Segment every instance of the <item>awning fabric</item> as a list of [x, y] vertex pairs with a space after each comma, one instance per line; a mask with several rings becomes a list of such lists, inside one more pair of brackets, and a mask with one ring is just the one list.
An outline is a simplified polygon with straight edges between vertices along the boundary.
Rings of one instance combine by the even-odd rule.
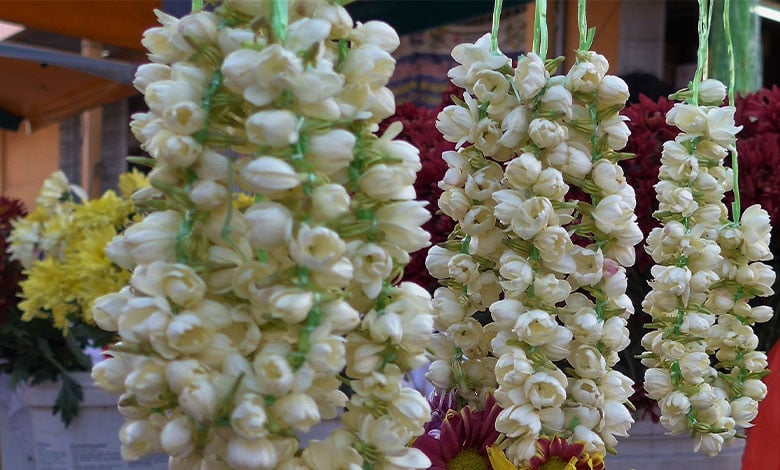
[[[5, 58], [0, 58], [0, 102], [0, 108], [10, 115], [29, 122], [29, 131], [58, 122], [79, 112], [118, 100], [136, 93], [133, 87], [91, 75], [55, 66], [24, 60]], [[5, 128], [13, 128], [12, 120]]]

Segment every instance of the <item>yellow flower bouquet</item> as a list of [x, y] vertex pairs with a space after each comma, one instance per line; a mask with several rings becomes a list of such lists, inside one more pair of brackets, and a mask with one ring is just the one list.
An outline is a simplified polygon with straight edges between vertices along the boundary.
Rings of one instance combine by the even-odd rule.
[[61, 389], [53, 408], [67, 426], [76, 415], [82, 396], [81, 388], [67, 373], [74, 371], [89, 371], [92, 365], [91, 350], [99, 357], [99, 349], [114, 341], [114, 336], [97, 327], [92, 318], [92, 304], [95, 298], [116, 290], [127, 282], [130, 274], [113, 263], [105, 253], [105, 245], [130, 222], [136, 211], [133, 202], [127, 196], [147, 183], [144, 175], [134, 172], [120, 176], [121, 196], [109, 190], [99, 198], [89, 199], [83, 189], [69, 183], [65, 175], [58, 170], [45, 181], [37, 200], [37, 206], [27, 216], [14, 220], [8, 238], [10, 259], [20, 263], [23, 271], [18, 302], [11, 302], [8, 318], [0, 335], [3, 345], [0, 356], [2, 371], [11, 375], [13, 385], [24, 382], [35, 385], [48, 380], [61, 380]]

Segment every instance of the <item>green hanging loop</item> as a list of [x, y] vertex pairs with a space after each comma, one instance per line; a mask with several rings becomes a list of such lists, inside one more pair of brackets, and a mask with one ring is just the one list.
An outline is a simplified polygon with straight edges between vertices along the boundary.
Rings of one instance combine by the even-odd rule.
[[586, 51], [591, 48], [595, 35], [595, 27], [588, 29], [587, 24], [587, 0], [578, 0], [578, 19], [579, 41], [579, 51]]
[[494, 5], [492, 21], [491, 38], [491, 51], [494, 55], [498, 54], [498, 37], [500, 18], [502, 7], [503, 0], [494, 0]]
[[276, 40], [280, 43], [284, 43], [286, 36], [286, 31], [288, 24], [288, 0], [271, 0], [271, 24]]
[[[736, 107], [735, 98], [735, 83], [736, 79], [734, 46], [730, 28], [730, 0], [724, 0], [723, 13], [724, 36], [726, 36], [729, 65], [728, 101], [730, 106]], [[733, 177], [733, 190], [734, 200], [732, 204], [732, 211], [733, 223], [739, 224], [741, 217], [741, 201], [739, 187], [739, 171], [737, 146], [736, 148], [736, 141], [734, 146], [731, 150]]]
[[697, 106], [699, 102], [699, 88], [702, 81], [707, 78], [708, 60], [708, 49], [710, 30], [714, 0], [699, 0], [699, 20], [698, 25], [699, 45], [697, 55], [697, 68], [690, 87], [692, 93], [689, 103]]
[[534, 34], [532, 50], [535, 53], [543, 60], [545, 61], [548, 47], [547, 9], [547, 0], [535, 0]]

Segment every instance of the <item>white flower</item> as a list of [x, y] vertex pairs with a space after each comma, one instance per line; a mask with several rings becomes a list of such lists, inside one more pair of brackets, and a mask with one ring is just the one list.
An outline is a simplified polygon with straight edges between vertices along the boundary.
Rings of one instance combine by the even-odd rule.
[[279, 397], [273, 404], [271, 408], [276, 416], [283, 422], [294, 429], [303, 432], [308, 432], [312, 426], [320, 421], [320, 417], [317, 404], [310, 396], [304, 393], [292, 393]]
[[559, 408], [563, 403], [566, 398], [566, 392], [567, 378], [563, 373], [557, 370], [551, 372], [543, 370], [535, 373], [529, 377], [524, 381], [523, 390], [530, 402], [535, 408], [540, 410], [544, 408]]
[[191, 454], [196, 446], [194, 435], [194, 427], [190, 419], [184, 416], [177, 416], [165, 424], [160, 434], [160, 444], [165, 452], [174, 457], [185, 457]]
[[277, 467], [278, 459], [277, 449], [269, 439], [265, 438], [249, 439], [236, 435], [230, 438], [227, 445], [226, 459], [231, 468], [238, 470], [272, 470]]
[[175, 350], [184, 354], [192, 354], [198, 352], [209, 344], [212, 338], [214, 332], [202, 321], [200, 317], [192, 313], [186, 311], [177, 315], [169, 322], [165, 333], [168, 341], [168, 345]]
[[147, 86], [150, 84], [155, 82], [169, 80], [170, 78], [171, 69], [168, 65], [155, 63], [148, 63], [142, 64], [136, 69], [133, 85], [139, 92], [145, 95]]
[[309, 268], [313, 270], [323, 270], [328, 268], [341, 258], [346, 253], [346, 244], [337, 233], [323, 226], [317, 226], [311, 227], [305, 223], [300, 225], [297, 236], [290, 241], [290, 253], [293, 259], [301, 265]]
[[470, 89], [473, 87], [479, 73], [484, 70], [496, 70], [509, 63], [509, 59], [501, 53], [493, 54], [491, 50], [491, 41], [490, 34], [486, 34], [481, 37], [473, 44], [467, 43], [456, 45], [452, 50], [452, 56], [459, 65], [453, 68], [448, 72], [448, 76], [455, 85], [462, 88]]
[[382, 288], [384, 279], [390, 276], [393, 266], [393, 262], [390, 254], [379, 245], [372, 243], [363, 243], [359, 241], [354, 241], [347, 245], [354, 271], [354, 278], [361, 284], [364, 295], [371, 299], [377, 298]]
[[430, 214], [424, 207], [426, 203], [419, 201], [403, 201], [384, 205], [376, 211], [377, 230], [385, 235], [385, 242], [393, 244], [408, 252], [414, 252], [429, 245], [430, 234], [420, 227], [430, 218]]
[[436, 127], [446, 141], [456, 143], [456, 148], [460, 148], [466, 141], [472, 140], [476, 125], [475, 117], [474, 113], [470, 110], [458, 105], [449, 105], [442, 110], [437, 116]]
[[289, 242], [292, 235], [293, 221], [292, 213], [283, 205], [275, 202], [260, 202], [250, 207], [244, 214], [249, 226], [248, 239], [252, 247], [268, 250], [273, 250]]
[[265, 194], [270, 194], [294, 188], [300, 185], [301, 181], [300, 177], [289, 163], [277, 158], [268, 156], [262, 156], [239, 165], [240, 183], [250, 191]]
[[539, 346], [551, 341], [555, 336], [558, 325], [553, 318], [546, 312], [542, 310], [534, 309], [521, 313], [517, 318], [513, 330], [517, 335], [520, 340], [524, 341], [532, 346]]
[[282, 288], [271, 295], [269, 299], [271, 310], [270, 315], [274, 318], [282, 320], [285, 324], [293, 324], [301, 322], [306, 319], [314, 305], [314, 293], [310, 291], [298, 288]]
[[541, 109], [546, 112], [561, 113], [562, 117], [571, 118], [572, 116], [572, 97], [571, 92], [562, 85], [553, 85], [545, 91], [541, 99]]
[[125, 379], [125, 386], [127, 390], [133, 393], [137, 401], [142, 405], [151, 407], [163, 405], [166, 401], [162, 396], [167, 389], [166, 376], [166, 370], [162, 361], [151, 359], [145, 359], [130, 372]]
[[528, 135], [535, 144], [542, 149], [555, 146], [565, 141], [568, 136], [568, 132], [567, 127], [561, 125], [553, 121], [542, 118], [536, 118], [531, 121], [528, 130]]
[[254, 359], [252, 368], [257, 377], [262, 393], [272, 394], [276, 396], [280, 396], [288, 392], [292, 388], [293, 382], [293, 371], [287, 360], [284, 356], [270, 352], [266, 353], [261, 352]]
[[572, 67], [567, 74], [566, 79], [568, 88], [573, 92], [590, 93], [596, 91], [604, 77], [604, 72], [597, 67], [594, 63], [588, 62], [577, 62]]
[[493, 70], [483, 69], [476, 74], [477, 79], [473, 87], [475, 96], [481, 101], [493, 104], [500, 103], [508, 98], [509, 83], [503, 74]]
[[285, 110], [265, 110], [254, 113], [247, 118], [245, 125], [247, 136], [250, 142], [263, 146], [282, 147], [292, 144], [298, 141], [298, 118], [292, 112]]
[[629, 97], [629, 90], [627, 85], [624, 80], [619, 77], [612, 75], [606, 75], [602, 80], [597, 89], [597, 99], [600, 106], [607, 106], [624, 105]]
[[734, 123], [735, 106], [727, 106], [725, 107], [716, 107], [708, 110], [706, 116], [706, 131], [705, 135], [711, 139], [716, 143], [727, 148], [732, 148], [735, 144], [735, 136], [742, 128], [742, 126], [735, 126]]
[[516, 148], [526, 138], [529, 122], [529, 114], [527, 109], [522, 106], [515, 106], [510, 112], [506, 114], [501, 121], [501, 129], [503, 133], [497, 143], [508, 148]]
[[721, 106], [726, 97], [726, 85], [715, 79], [704, 79], [699, 85], [699, 99], [702, 105], [709, 106]]
[[147, 419], [140, 421], [130, 421], [125, 423], [119, 430], [119, 439], [121, 443], [121, 455], [124, 460], [133, 461], [147, 455], [160, 452], [163, 450], [160, 444], [160, 428]]
[[690, 137], [699, 136], [703, 135], [706, 129], [708, 120], [706, 110], [702, 107], [679, 103], [675, 103], [671, 110], [667, 112], [666, 119], [668, 124], [676, 126]]
[[515, 89], [523, 102], [527, 102], [536, 96], [542, 89], [546, 83], [547, 79], [547, 74], [542, 59], [537, 55], [532, 52], [527, 55], [521, 57], [518, 61], [513, 78], [513, 82]]
[[348, 167], [353, 159], [353, 150], [355, 145], [356, 139], [355, 135], [343, 129], [334, 129], [327, 132], [309, 135], [309, 139], [305, 151], [305, 159], [312, 164], [317, 171], [327, 175], [332, 175]]
[[109, 357], [97, 363], [92, 367], [91, 374], [92, 380], [100, 387], [110, 393], [118, 394], [125, 391], [125, 380], [128, 374], [132, 371], [130, 362], [121, 356], [116, 357]]
[[514, 405], [502, 410], [497, 417], [495, 426], [496, 430], [512, 438], [521, 437], [534, 437], [535, 440], [541, 430], [541, 423], [538, 411], [528, 404]]
[[303, 72], [303, 66], [300, 60], [294, 53], [277, 44], [272, 44], [259, 52], [249, 49], [240, 49], [229, 54], [225, 57], [221, 68], [224, 78], [223, 82], [228, 89], [243, 96], [248, 101], [258, 107], [268, 105], [281, 95], [284, 90], [292, 88], [292, 80]]
[[600, 378], [606, 374], [606, 362], [604, 357], [596, 347], [584, 344], [573, 346], [568, 359], [570, 363], [580, 377], [596, 379]]
[[622, 115], [616, 115], [601, 122], [599, 126], [601, 131], [606, 135], [609, 148], [617, 150], [624, 148], [628, 141], [630, 134], [630, 130], [625, 122], [628, 118]]
[[264, 437], [269, 433], [266, 428], [267, 418], [264, 399], [259, 395], [247, 393], [241, 396], [237, 402], [237, 405], [232, 412], [230, 416], [230, 424], [232, 429], [242, 436], [248, 439], [254, 439]]
[[341, 73], [345, 76], [346, 83], [350, 83], [367, 85], [373, 90], [377, 90], [386, 85], [395, 68], [395, 61], [389, 53], [373, 44], [366, 44], [355, 48], [351, 49], [345, 60], [341, 63], [342, 67]]
[[379, 201], [398, 200], [411, 200], [415, 198], [416, 194], [413, 186], [416, 174], [413, 170], [397, 165], [386, 165], [381, 163], [372, 166], [362, 173], [358, 181], [361, 190], [370, 197]]
[[543, 154], [549, 164], [575, 179], [583, 179], [590, 173], [592, 166], [590, 151], [582, 144], [574, 142], [567, 143], [562, 143], [546, 149]]
[[329, 36], [331, 27], [331, 23], [323, 19], [309, 18], [304, 17], [292, 22], [287, 29], [287, 35], [285, 39], [285, 47], [294, 52], [304, 52], [316, 44], [321, 42]]
[[356, 27], [349, 32], [349, 39], [359, 46], [365, 44], [371, 44], [377, 46], [387, 52], [392, 52], [396, 50], [400, 44], [400, 40], [395, 30], [389, 25], [381, 21], [369, 21], [365, 23], [358, 23]]
[[359, 313], [347, 301], [341, 301], [329, 302], [321, 305], [321, 324], [328, 325], [331, 329], [333, 334], [344, 334], [352, 330], [359, 325], [360, 321]]
[[571, 252], [573, 245], [566, 230], [563, 227], [557, 226], [543, 228], [533, 239], [534, 245], [539, 251], [539, 255], [546, 264], [548, 268], [561, 273], [571, 273], [576, 269], [577, 264], [572, 256]]
[[611, 400], [606, 400], [603, 407], [604, 412], [602, 434], [607, 433], [620, 436], [628, 436], [628, 431], [634, 421], [629, 411], [626, 406], [619, 402]]
[[329, 183], [317, 186], [312, 193], [312, 206], [311, 210], [313, 218], [318, 221], [329, 221], [345, 214], [349, 211], [351, 200], [349, 195], [346, 190], [342, 185]]
[[175, 253], [176, 237], [182, 221], [181, 213], [171, 210], [149, 214], [143, 221], [132, 225], [125, 230], [124, 235], [125, 245], [136, 263], [146, 264], [156, 260], [168, 260], [173, 258]]

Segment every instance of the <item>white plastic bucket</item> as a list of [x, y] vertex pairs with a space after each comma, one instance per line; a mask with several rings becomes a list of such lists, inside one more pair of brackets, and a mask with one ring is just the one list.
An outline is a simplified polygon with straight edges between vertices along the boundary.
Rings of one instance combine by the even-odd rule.
[[82, 386], [84, 397], [77, 416], [66, 429], [58, 416], [53, 415], [51, 409], [59, 391], [60, 383], [49, 382], [32, 387], [24, 386], [20, 388], [21, 399], [29, 410], [31, 422], [33, 453], [36, 470], [119, 470], [138, 469], [163, 470], [168, 468], [168, 459], [166, 455], [151, 456], [134, 462], [126, 462], [121, 459], [118, 432], [124, 420], [117, 410], [117, 397], [109, 394], [94, 385], [88, 372], [70, 373], [70, 375]]

